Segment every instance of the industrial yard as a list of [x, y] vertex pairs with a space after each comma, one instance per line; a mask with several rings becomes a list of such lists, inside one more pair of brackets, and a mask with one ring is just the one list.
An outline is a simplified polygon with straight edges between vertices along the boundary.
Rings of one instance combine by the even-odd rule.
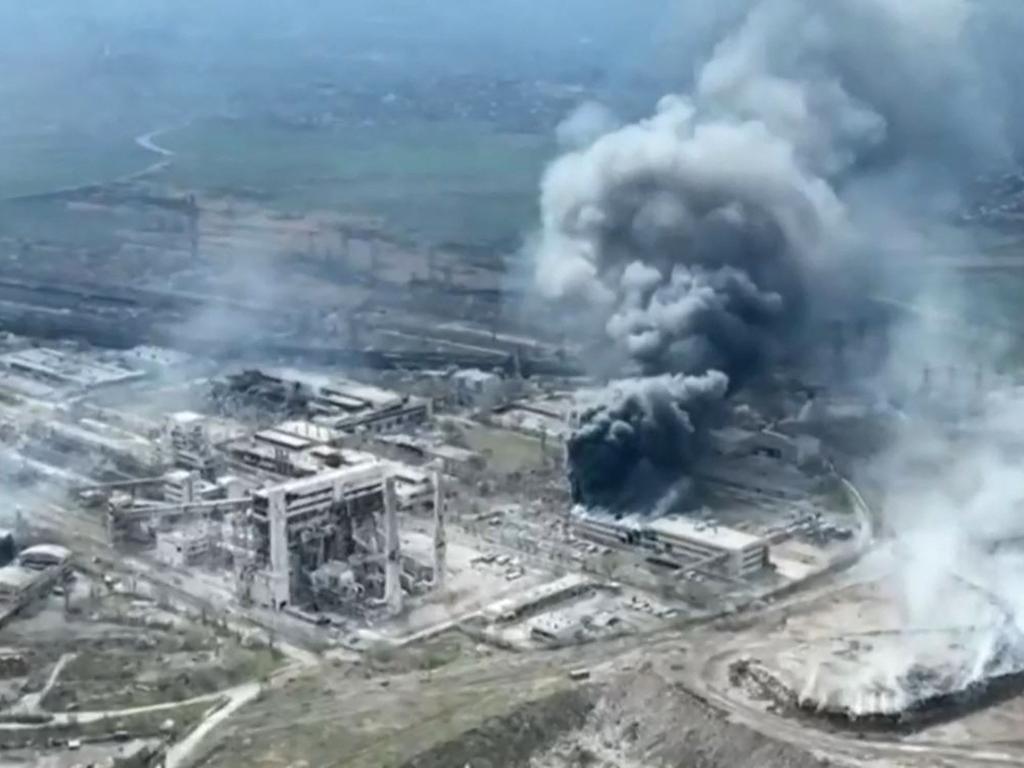
[[1024, 474], [1024, 381], [1020, 369], [1024, 114], [1014, 95], [1024, 14], [1010, 0], [737, 0], [729, 3], [609, 0], [325, 3], [82, 1], [66, 8], [28, 3], [0, 26], [0, 428], [0, 766], [16, 768], [822, 768], [1024, 766]]
[[[0, 569], [10, 608], [4, 632], [12, 653], [49, 631], [67, 639], [25, 657], [25, 676], [48, 676], [41, 691], [15, 696], [25, 685], [14, 677], [6, 710], [15, 721], [37, 711], [41, 722], [62, 724], [64, 736], [6, 743], [11, 759], [83, 743], [121, 745], [113, 735], [72, 729], [94, 711], [166, 712], [174, 733], [147, 733], [144, 742], [157, 751], [173, 748], [193, 724], [214, 720], [240, 693], [281, 696], [323, 673], [373, 686], [395, 674], [444, 676], [467, 665], [482, 672], [496, 656], [546, 668], [545, 655], [624, 642], [768, 601], [855, 559], [871, 537], [871, 519], [856, 490], [823, 458], [820, 440], [787, 436], [749, 420], [716, 434], [715, 464], [701, 475], [701, 508], [651, 521], [627, 516], [614, 521], [573, 506], [563, 478], [566, 446], [577, 419], [573, 385], [567, 379], [517, 376], [514, 372], [349, 369], [343, 376], [326, 367], [224, 365], [165, 348], [149, 347], [115, 351], [8, 336], [2, 360], [5, 483], [17, 490], [17, 516], [10, 536], [12, 559], [33, 555], [32, 540], [43, 540], [69, 574], [39, 582], [21, 578], [18, 563]], [[574, 688], [566, 670], [552, 674], [552, 691]], [[184, 709], [190, 720], [177, 724], [175, 709]]]

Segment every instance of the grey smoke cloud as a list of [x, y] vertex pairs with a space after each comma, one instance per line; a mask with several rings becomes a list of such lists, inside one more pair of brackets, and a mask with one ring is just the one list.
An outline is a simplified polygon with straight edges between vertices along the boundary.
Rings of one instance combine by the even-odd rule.
[[[887, 176], [963, 176], [1005, 160], [1009, 154], [998, 110], [990, 109], [974, 53], [975, 6], [964, 0], [751, 0], [734, 28], [724, 36], [698, 71], [689, 94], [664, 96], [651, 117], [600, 135], [553, 162], [541, 183], [541, 229], [535, 255], [538, 287], [547, 298], [590, 313], [593, 336], [607, 336], [623, 358], [623, 369], [647, 375], [721, 373], [734, 390], [814, 326], [814, 307], [843, 292], [841, 276], [848, 272], [864, 275], [886, 260], [884, 240], [889, 233], [860, 229], [865, 222], [900, 219], [897, 214], [877, 215], [879, 209], [912, 210], [913, 202], [885, 193]], [[628, 466], [637, 447], [605, 428], [587, 433], [586, 446], [602, 435]], [[606, 418], [594, 413], [594, 423], [616, 423], [614, 397]], [[679, 461], [678, 474], [686, 473], [687, 461]], [[586, 474], [588, 461], [575, 472]]]

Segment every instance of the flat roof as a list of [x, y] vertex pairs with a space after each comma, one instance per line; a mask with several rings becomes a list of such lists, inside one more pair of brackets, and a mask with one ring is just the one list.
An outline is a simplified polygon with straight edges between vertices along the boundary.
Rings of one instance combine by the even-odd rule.
[[24, 349], [0, 355], [0, 362], [8, 366], [21, 368], [77, 386], [87, 386], [141, 377], [141, 372], [93, 358], [85, 354], [42, 347]]
[[299, 450], [310, 446], [314, 442], [309, 439], [297, 436], [293, 434], [281, 431], [275, 428], [270, 428], [256, 432], [254, 437], [259, 440], [288, 448], [294, 450]]
[[15, 590], [25, 588], [29, 586], [40, 576], [40, 572], [25, 568], [18, 565], [9, 565], [0, 568], [0, 586]]
[[302, 492], [322, 486], [326, 486], [349, 477], [355, 479], [372, 478], [375, 473], [383, 479], [385, 466], [376, 462], [372, 464], [367, 463], [324, 471], [308, 477], [289, 480], [275, 485], [268, 486], [257, 491], [254, 495], [262, 497], [266, 497], [270, 492], [283, 492], [287, 493]]
[[20, 558], [36, 556], [50, 557], [61, 560], [65, 560], [71, 557], [71, 552], [68, 548], [55, 544], [39, 544], [23, 549], [20, 554]]
[[679, 516], [670, 516], [650, 521], [644, 526], [648, 530], [666, 536], [688, 540], [718, 549], [736, 551], [765, 544], [763, 539], [754, 535], [721, 525], [714, 526], [703, 523], [698, 526], [698, 522], [688, 518]]
[[402, 395], [376, 386], [354, 381], [347, 379], [335, 379], [320, 388], [325, 395], [335, 396], [339, 395], [359, 401], [364, 405], [373, 408], [389, 407], [403, 400]]
[[275, 431], [292, 435], [319, 443], [329, 443], [338, 437], [337, 432], [329, 427], [306, 420], [288, 420], [274, 426]]
[[536, 585], [512, 596], [498, 600], [485, 609], [488, 615], [497, 617], [510, 611], [518, 611], [536, 602], [573, 590], [592, 587], [594, 583], [592, 579], [582, 574], [570, 573], [551, 581]]

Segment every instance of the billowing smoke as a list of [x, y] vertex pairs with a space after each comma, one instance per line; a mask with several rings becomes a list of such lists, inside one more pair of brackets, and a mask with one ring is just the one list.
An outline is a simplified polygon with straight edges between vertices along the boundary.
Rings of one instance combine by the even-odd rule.
[[679, 467], [687, 465], [699, 451], [703, 432], [700, 421], [725, 394], [728, 381], [723, 373], [713, 371], [701, 376], [670, 375], [618, 381], [582, 414], [582, 425], [571, 438], [568, 447], [570, 478], [574, 499], [607, 507], [630, 506], [658, 501], [649, 494], [679, 481]]
[[556, 127], [556, 137], [560, 146], [567, 149], [580, 149], [588, 146], [601, 136], [619, 127], [620, 123], [612, 111], [607, 107], [598, 102], [588, 101], [581, 104]]
[[[690, 94], [665, 96], [650, 119], [608, 131], [555, 161], [541, 184], [542, 227], [536, 257], [538, 288], [612, 342], [625, 373], [643, 376], [675, 374], [700, 377], [714, 370], [733, 392], [776, 360], [812, 340], [817, 309], [844, 294], [844, 275], [864, 272], [883, 247], [863, 245], [881, 233], [860, 231], [863, 224], [895, 201], [877, 192], [878, 180], [933, 169], [932, 159], [943, 158], [949, 173], [970, 172], [1005, 155], [997, 120], [986, 110], [965, 48], [970, 9], [966, 0], [752, 0], [737, 27], [699, 68]], [[609, 486], [628, 482], [637, 466], [649, 464], [682, 477], [699, 451], [703, 411], [716, 397], [691, 398], [691, 388], [633, 382], [610, 389], [604, 404], [587, 412], [570, 450], [571, 472], [580, 503], [603, 506], [626, 489]], [[636, 439], [632, 427], [640, 411], [647, 435], [689, 434], [677, 452], [666, 452], [660, 439]], [[679, 397], [675, 409], [662, 401]]]

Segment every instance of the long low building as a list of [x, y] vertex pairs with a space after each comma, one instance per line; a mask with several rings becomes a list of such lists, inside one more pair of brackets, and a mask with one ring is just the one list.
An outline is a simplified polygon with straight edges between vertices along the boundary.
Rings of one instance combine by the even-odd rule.
[[767, 541], [758, 536], [721, 525], [712, 525], [681, 516], [664, 517], [650, 520], [635, 517], [618, 519], [611, 516], [581, 512], [573, 515], [573, 529], [579, 537], [611, 546], [634, 548], [682, 565], [717, 570], [734, 577], [744, 577], [757, 574], [768, 565], [769, 546]]

